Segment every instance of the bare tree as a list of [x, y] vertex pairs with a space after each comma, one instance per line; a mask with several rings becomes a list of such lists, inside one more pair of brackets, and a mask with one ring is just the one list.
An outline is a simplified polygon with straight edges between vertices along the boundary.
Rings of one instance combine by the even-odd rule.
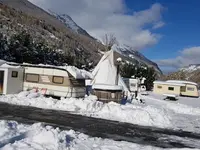
[[113, 35], [115, 34], [110, 33], [112, 34], [105, 34], [103, 38], [103, 43], [105, 44], [107, 52], [109, 50], [111, 50], [111, 49], [114, 44], [118, 44], [118, 42], [115, 36]]

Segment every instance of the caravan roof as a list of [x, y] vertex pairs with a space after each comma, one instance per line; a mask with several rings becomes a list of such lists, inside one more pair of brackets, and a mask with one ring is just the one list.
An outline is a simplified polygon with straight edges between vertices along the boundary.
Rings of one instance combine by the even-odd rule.
[[185, 86], [185, 84], [180, 83], [176, 83], [163, 81], [155, 81], [152, 83], [157, 84], [161, 84], [168, 85], [181, 86]]
[[174, 83], [187, 84], [196, 85], [197, 87], [197, 83], [188, 81], [180, 80], [167, 80], [166, 82], [170, 83]]
[[57, 69], [66, 71], [72, 75], [75, 79], [90, 79], [92, 78], [92, 74], [89, 72], [85, 70], [79, 69], [77, 67], [73, 66], [59, 66], [47, 65], [41, 64], [35, 65], [37, 64], [31, 64], [25, 63], [23, 64], [4, 64], [0, 66], [3, 67], [9, 68], [7, 67], [14, 68], [27, 67], [31, 67], [44, 68]]
[[0, 67], [6, 69], [11, 68], [15, 69], [14, 68], [16, 69], [17, 68], [22, 68], [19, 66], [15, 66], [11, 65], [4, 63], [6, 64], [2, 64]]
[[192, 82], [188, 81], [178, 80], [169, 80], [165, 81], [154, 81], [154, 84], [159, 84], [172, 85], [181, 86], [185, 86], [187, 84], [196, 85], [197, 87], [197, 83]]

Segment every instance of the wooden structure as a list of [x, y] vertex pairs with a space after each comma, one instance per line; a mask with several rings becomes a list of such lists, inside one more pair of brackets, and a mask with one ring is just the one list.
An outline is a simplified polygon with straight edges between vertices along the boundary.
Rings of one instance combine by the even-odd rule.
[[119, 103], [120, 103], [120, 102], [122, 98], [122, 87], [120, 86], [108, 85], [104, 84], [106, 85], [101, 84], [97, 85], [99, 84], [95, 84], [92, 88], [93, 88], [93, 94], [95, 94], [97, 96], [98, 100], [103, 102], [105, 103], [113, 101]]

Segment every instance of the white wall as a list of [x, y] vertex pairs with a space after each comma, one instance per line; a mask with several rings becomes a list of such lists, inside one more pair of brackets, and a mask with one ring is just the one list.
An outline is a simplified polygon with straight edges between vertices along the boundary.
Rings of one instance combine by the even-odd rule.
[[[23, 89], [23, 69], [17, 68], [9, 68], [8, 70], [7, 77], [8, 81], [7, 82], [7, 89], [6, 94], [15, 94], [21, 92]], [[17, 78], [13, 78], [12, 75], [12, 71], [18, 71], [18, 76]]]

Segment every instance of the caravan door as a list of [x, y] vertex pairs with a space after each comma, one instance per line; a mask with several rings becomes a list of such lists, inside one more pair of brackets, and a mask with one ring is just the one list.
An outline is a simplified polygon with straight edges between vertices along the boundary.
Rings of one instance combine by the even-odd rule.
[[3, 94], [3, 90], [4, 78], [4, 71], [0, 71], [0, 94]]

